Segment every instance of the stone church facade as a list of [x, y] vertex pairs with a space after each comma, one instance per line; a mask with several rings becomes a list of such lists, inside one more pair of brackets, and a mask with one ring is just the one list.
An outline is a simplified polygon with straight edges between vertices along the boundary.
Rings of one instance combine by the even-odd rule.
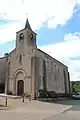
[[31, 95], [33, 99], [34, 98], [37, 97], [38, 93], [39, 90], [44, 89], [48, 91], [54, 91], [57, 93], [70, 93], [70, 80], [69, 76], [68, 67], [62, 63], [57, 60], [53, 58], [49, 55], [37, 48], [36, 41], [36, 33], [33, 31], [32, 30], [28, 21], [28, 18], [26, 21], [25, 28], [21, 30], [16, 33], [16, 48], [8, 54], [5, 54], [5, 56], [1, 58], [0, 59], [0, 84], [5, 84], [5, 91], [6, 93], [11, 92], [15, 95], [22, 95], [23, 93], [27, 93]]

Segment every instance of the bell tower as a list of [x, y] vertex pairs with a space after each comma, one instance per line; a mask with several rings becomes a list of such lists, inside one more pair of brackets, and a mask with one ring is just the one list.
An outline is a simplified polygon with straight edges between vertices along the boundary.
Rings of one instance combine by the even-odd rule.
[[32, 50], [32, 49], [37, 47], [36, 44], [36, 33], [33, 31], [32, 30], [28, 20], [27, 18], [24, 29], [20, 30], [21, 31], [16, 32], [16, 54], [23, 53], [23, 54], [28, 53], [30, 54]]

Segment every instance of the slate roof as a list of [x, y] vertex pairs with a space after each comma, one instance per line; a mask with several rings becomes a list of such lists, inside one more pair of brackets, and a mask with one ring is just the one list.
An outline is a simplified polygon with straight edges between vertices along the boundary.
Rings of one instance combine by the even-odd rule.
[[25, 25], [25, 29], [29, 29], [32, 30], [28, 20], [27, 18]]

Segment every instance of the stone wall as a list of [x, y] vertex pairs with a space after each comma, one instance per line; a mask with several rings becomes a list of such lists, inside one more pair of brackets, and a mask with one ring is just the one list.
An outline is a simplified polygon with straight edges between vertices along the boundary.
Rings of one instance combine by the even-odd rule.
[[4, 58], [0, 58], [0, 84], [4, 84], [6, 79], [6, 66], [7, 68], [6, 64], [7, 66], [6, 61], [6, 57], [2, 57]]
[[[37, 79], [38, 83], [37, 84], [38, 88], [36, 89], [45, 89], [44, 84], [44, 62], [45, 60], [45, 68], [46, 66], [45, 75], [46, 73], [45, 80], [46, 78], [45, 83], [46, 89], [49, 91], [55, 91], [57, 93], [69, 93], [69, 87], [68, 74], [68, 70], [67, 66], [66, 66], [53, 58], [47, 54], [41, 51], [42, 50], [37, 50], [36, 54], [37, 58], [36, 64], [38, 64], [37, 68], [36, 69], [38, 72]], [[64, 75], [63, 71], [65, 71], [65, 77], [64, 79]], [[65, 89], [65, 85], [66, 87], [66, 92]]]
[[[19, 72], [25, 73], [24, 74], [24, 92], [29, 92], [30, 94], [31, 90], [31, 56], [28, 54], [27, 53], [23, 54], [22, 55], [22, 64], [19, 63], [19, 55], [16, 55], [16, 50], [14, 50], [9, 56], [10, 65], [9, 72], [9, 88], [8, 86], [9, 91], [11, 91], [15, 94], [17, 94], [17, 81], [20, 79], [16, 80], [18, 79], [16, 77]], [[16, 88], [14, 87], [16, 84]], [[16, 90], [14, 90], [15, 88]]]

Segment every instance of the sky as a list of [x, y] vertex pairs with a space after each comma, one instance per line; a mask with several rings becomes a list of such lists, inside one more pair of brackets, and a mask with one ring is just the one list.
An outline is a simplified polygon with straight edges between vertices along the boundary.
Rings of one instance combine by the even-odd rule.
[[5, 56], [3, 55], [7, 52], [9, 52], [15, 48], [16, 38], [16, 32], [24, 28], [26, 19], [28, 17], [30, 24], [34, 32], [35, 31], [37, 34], [37, 44], [38, 48], [39, 48], [50, 55], [63, 63], [68, 66], [68, 69], [70, 73], [70, 80], [80, 80], [80, 0], [0, 0], [0, 57]]

